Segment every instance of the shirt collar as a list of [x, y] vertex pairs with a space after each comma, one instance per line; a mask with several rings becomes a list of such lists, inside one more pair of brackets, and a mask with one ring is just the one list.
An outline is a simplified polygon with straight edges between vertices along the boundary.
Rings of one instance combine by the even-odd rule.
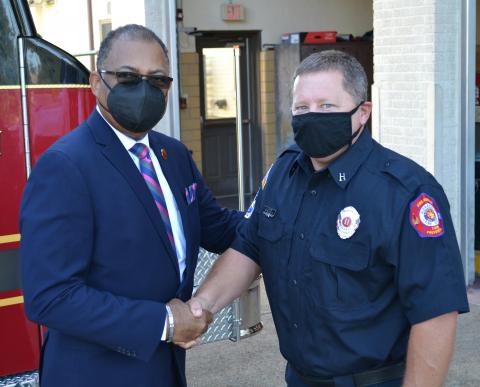
[[305, 173], [309, 174], [314, 173], [314, 170], [311, 162], [309, 156], [308, 156], [302, 151], [300, 151], [290, 169], [289, 176], [291, 177], [294, 173], [299, 167], [302, 168]]
[[[372, 139], [367, 127], [365, 127], [356, 142], [344, 153], [338, 158], [328, 165], [327, 168], [332, 178], [340, 188], [344, 189], [368, 156], [372, 148]], [[290, 170], [290, 177], [299, 166], [307, 173], [313, 173], [314, 171], [310, 158], [302, 150], [296, 158]]]
[[150, 149], [149, 139], [149, 135], [145, 135], [142, 139], [138, 140], [138, 141], [129, 137], [112, 126], [105, 118], [97, 105], [96, 108], [97, 111], [113, 131], [127, 151], [128, 151], [137, 143], [141, 143], [145, 145]]
[[343, 154], [337, 159], [332, 162], [328, 167], [330, 174], [339, 187], [343, 189], [347, 186], [349, 182], [369, 155], [372, 148], [372, 139], [367, 127], [365, 127], [356, 142]]

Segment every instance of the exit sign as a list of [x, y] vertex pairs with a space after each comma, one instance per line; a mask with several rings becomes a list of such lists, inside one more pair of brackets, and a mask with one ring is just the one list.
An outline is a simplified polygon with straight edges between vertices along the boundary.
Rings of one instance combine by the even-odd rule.
[[240, 4], [223, 4], [222, 7], [222, 16], [223, 20], [228, 21], [244, 21], [245, 19], [245, 8]]

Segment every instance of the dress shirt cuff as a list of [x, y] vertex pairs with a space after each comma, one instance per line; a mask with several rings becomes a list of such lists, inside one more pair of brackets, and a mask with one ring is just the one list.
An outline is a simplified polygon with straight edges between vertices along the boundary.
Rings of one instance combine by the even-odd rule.
[[161, 338], [161, 341], [166, 341], [167, 339], [167, 333], [168, 319], [168, 315], [167, 313], [165, 320], [163, 331]]

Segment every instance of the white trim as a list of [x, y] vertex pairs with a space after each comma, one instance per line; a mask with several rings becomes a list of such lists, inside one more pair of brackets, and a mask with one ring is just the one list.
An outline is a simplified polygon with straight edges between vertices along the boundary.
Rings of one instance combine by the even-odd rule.
[[22, 111], [23, 127], [24, 145], [25, 159], [26, 179], [28, 179], [30, 175], [32, 166], [31, 161], [30, 139], [29, 130], [29, 124], [28, 103], [27, 96], [26, 73], [24, 53], [24, 48], [25, 38], [21, 37], [18, 40], [18, 47], [19, 65], [20, 75], [21, 97]]
[[171, 73], [174, 81], [170, 90], [169, 101], [169, 106], [171, 117], [172, 126], [171, 131], [171, 135], [180, 141], [180, 130], [179, 97], [179, 83], [180, 81], [178, 67], [178, 52], [177, 41], [176, 18], [176, 0], [168, 0], [168, 34], [169, 40], [168, 44], [170, 52]]
[[462, 4], [462, 13], [461, 56], [462, 60], [461, 81], [461, 142], [460, 161], [461, 165], [460, 214], [460, 237], [459, 242], [465, 274], [466, 284], [472, 283], [475, 277], [474, 258], [474, 244], [475, 234], [473, 210], [475, 206], [475, 103], [475, 77], [476, 69], [475, 65], [476, 55], [476, 0], [464, 0]]
[[372, 136], [377, 142], [381, 143], [381, 128], [380, 130], [381, 124], [381, 100], [380, 95], [381, 91], [379, 85], [378, 87], [376, 83], [371, 85], [372, 107]]

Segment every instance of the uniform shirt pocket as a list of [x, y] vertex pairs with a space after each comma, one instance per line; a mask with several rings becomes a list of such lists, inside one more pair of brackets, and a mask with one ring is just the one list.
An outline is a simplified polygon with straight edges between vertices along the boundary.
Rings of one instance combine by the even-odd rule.
[[310, 253], [314, 260], [353, 271], [360, 271], [365, 269], [368, 267], [369, 259], [369, 247], [362, 242], [355, 241], [343, 240], [329, 238], [322, 234], [319, 238], [312, 241], [310, 248]]
[[258, 229], [257, 233], [258, 237], [259, 259], [265, 279], [270, 285], [285, 281], [286, 266], [290, 252], [290, 236], [287, 232], [287, 226], [280, 216], [268, 217], [260, 213], [258, 221]]
[[311, 261], [309, 266], [312, 285], [316, 290], [311, 295], [318, 300], [322, 307], [356, 307], [369, 302], [368, 286], [369, 272], [368, 268], [370, 259], [370, 249], [368, 245], [360, 241], [341, 240], [337, 238], [321, 235], [312, 241], [309, 250]]
[[258, 236], [271, 242], [276, 242], [283, 236], [284, 232], [284, 227], [285, 229], [284, 222], [278, 217], [268, 218], [262, 214], [260, 214], [258, 229]]

